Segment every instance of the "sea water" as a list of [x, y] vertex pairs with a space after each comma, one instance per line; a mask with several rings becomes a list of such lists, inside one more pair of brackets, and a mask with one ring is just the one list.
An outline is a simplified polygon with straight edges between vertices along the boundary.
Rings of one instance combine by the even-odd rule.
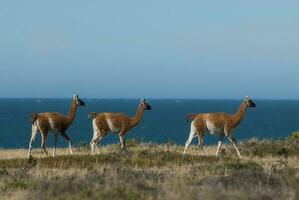
[[[130, 131], [127, 136], [128, 139], [133, 138], [139, 141], [158, 143], [165, 143], [171, 141], [180, 144], [184, 144], [188, 137], [190, 129], [190, 124], [186, 120], [186, 114], [191, 113], [220, 112], [235, 113], [243, 100], [195, 100], [173, 99], [148, 99], [149, 103], [152, 107], [152, 111], [145, 111], [142, 120], [139, 125]], [[251, 138], [278, 139], [283, 138], [289, 135], [294, 131], [299, 130], [299, 101], [295, 100], [255, 100], [257, 108], [249, 108], [242, 122], [234, 131], [234, 137], [238, 140], [246, 140]], [[68, 114], [71, 99], [0, 99], [0, 148], [27, 148], [31, 133], [31, 125], [29, 122], [29, 114], [33, 112], [60, 112], [64, 114]], [[79, 107], [74, 121], [67, 133], [72, 140], [75, 146], [84, 143], [89, 143], [93, 135], [92, 128], [92, 121], [87, 117], [89, 112], [119, 112], [124, 113], [130, 116], [134, 116], [137, 107], [139, 103], [139, 99], [82, 99], [86, 102], [86, 107]], [[119, 142], [117, 134], [109, 134], [101, 140], [101, 145], [115, 143]], [[216, 144], [218, 138], [214, 135], [206, 134], [204, 144]], [[47, 146], [53, 146], [53, 140], [54, 136], [51, 132], [48, 136]], [[66, 147], [67, 143], [61, 136], [58, 141], [59, 146]], [[33, 147], [40, 147], [40, 135], [39, 133]]]

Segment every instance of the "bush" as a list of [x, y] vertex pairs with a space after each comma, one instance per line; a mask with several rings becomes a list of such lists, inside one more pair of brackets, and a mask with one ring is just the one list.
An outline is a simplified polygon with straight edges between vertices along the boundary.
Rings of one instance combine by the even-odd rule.
[[[289, 190], [283, 177], [277, 174], [266, 173], [260, 170], [242, 169], [244, 170], [233, 170], [229, 176], [211, 177], [204, 179], [200, 182], [201, 186], [207, 187], [203, 195], [211, 199], [291, 199], [292, 195]], [[216, 191], [218, 192], [211, 192]]]
[[247, 155], [251, 156], [255, 156], [264, 157], [268, 155], [277, 156], [282, 156], [286, 157], [291, 156], [298, 156], [299, 154], [299, 149], [298, 140], [292, 136], [284, 140], [268, 141], [270, 140], [258, 141], [253, 140], [243, 143], [241, 147], [241, 151]]
[[70, 200], [89, 199], [133, 199], [131, 200], [144, 198], [150, 193], [155, 194], [155, 189], [147, 185], [144, 181], [147, 177], [148, 178], [153, 176], [150, 174], [144, 174], [144, 172], [140, 172], [127, 170], [123, 171], [120, 169], [115, 171], [113, 170], [107, 171], [104, 173], [99, 174], [95, 172], [92, 172], [86, 176], [83, 177], [73, 176], [57, 180], [53, 180], [43, 183], [36, 188], [35, 191], [27, 196], [27, 199], [41, 199], [39, 200], [62, 199]]
[[221, 162], [214, 164], [203, 164], [192, 167], [191, 174], [192, 177], [202, 177], [199, 175], [226, 175], [232, 172], [232, 171], [241, 170], [242, 170], [262, 171], [263, 167], [258, 164], [254, 162], [241, 162], [237, 160], [230, 160], [232, 161], [227, 161]]

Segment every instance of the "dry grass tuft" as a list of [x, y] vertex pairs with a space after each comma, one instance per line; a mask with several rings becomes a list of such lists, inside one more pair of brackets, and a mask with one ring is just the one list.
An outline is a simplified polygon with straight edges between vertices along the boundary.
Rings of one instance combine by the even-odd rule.
[[120, 151], [118, 145], [109, 145], [101, 148], [101, 154], [96, 156], [90, 156], [88, 146], [81, 144], [79, 148], [75, 149], [75, 156], [68, 155], [68, 149], [58, 149], [59, 157], [45, 157], [38, 148], [33, 151], [34, 158], [26, 159], [26, 150], [0, 150], [0, 189], [1, 197], [7, 199], [67, 199], [167, 199], [236, 199], [298, 199], [299, 183], [299, 164], [298, 138], [295, 134], [286, 139], [278, 141], [259, 141], [255, 139], [240, 143], [241, 152], [245, 156], [239, 160], [231, 146], [226, 146], [221, 157], [214, 157], [216, 146], [206, 146], [203, 152], [193, 145], [188, 154], [183, 156], [183, 147], [170, 143], [163, 145], [144, 143], [137, 144], [135, 140], [129, 141], [130, 148], [128, 154]]

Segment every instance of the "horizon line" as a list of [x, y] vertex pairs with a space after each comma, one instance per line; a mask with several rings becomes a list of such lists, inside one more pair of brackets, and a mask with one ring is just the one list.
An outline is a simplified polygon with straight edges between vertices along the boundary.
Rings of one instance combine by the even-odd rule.
[[[157, 100], [241, 100], [245, 98], [177, 98], [173, 97], [165, 98], [156, 97], [152, 98], [146, 98], [144, 99]], [[11, 99], [25, 99], [23, 100], [30, 99], [36, 100], [51, 99], [60, 99], [62, 100], [71, 99], [71, 97], [0, 97], [0, 100]], [[82, 97], [82, 99], [93, 100], [138, 100], [143, 98], [131, 97], [101, 97], [103, 98], [97, 97]], [[281, 100], [281, 101], [285, 100], [292, 101], [290, 100], [297, 101], [299, 100], [299, 99], [295, 98], [253, 98], [251, 99], [258, 100], [272, 100], [276, 101], [277, 100]]]

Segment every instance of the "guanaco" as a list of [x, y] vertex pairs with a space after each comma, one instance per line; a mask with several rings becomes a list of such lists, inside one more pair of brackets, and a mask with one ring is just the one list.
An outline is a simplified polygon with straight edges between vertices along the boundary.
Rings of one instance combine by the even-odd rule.
[[53, 157], [55, 156], [57, 144], [58, 137], [59, 133], [62, 137], [68, 141], [69, 145], [70, 154], [73, 154], [72, 147], [72, 142], [66, 132], [69, 127], [72, 123], [75, 118], [77, 109], [80, 106], [84, 106], [85, 104], [79, 97], [78, 95], [74, 95], [70, 107], [69, 113], [65, 116], [62, 114], [54, 112], [38, 113], [32, 113], [29, 120], [32, 124], [32, 131], [31, 138], [29, 144], [29, 148], [28, 157], [30, 157], [32, 148], [32, 145], [39, 130], [41, 133], [42, 139], [41, 143], [41, 147], [47, 156], [47, 153], [48, 155], [46, 148], [46, 142], [48, 134], [50, 131], [54, 133], [54, 146]]
[[211, 134], [215, 134], [219, 136], [218, 144], [216, 154], [217, 157], [219, 154], [219, 150], [223, 143], [224, 136], [226, 136], [229, 141], [234, 147], [239, 157], [241, 157], [241, 155], [236, 144], [236, 140], [233, 137], [233, 129], [240, 124], [245, 115], [246, 111], [249, 107], [256, 107], [256, 105], [249, 97], [245, 97], [238, 110], [235, 114], [219, 113], [189, 114], [187, 116], [187, 120], [192, 120], [189, 137], [185, 144], [184, 155], [187, 151], [187, 150], [193, 139], [193, 138], [198, 137], [198, 145], [201, 150], [203, 147], [203, 141], [206, 130], [208, 130]]
[[99, 149], [97, 145], [108, 132], [113, 132], [118, 134], [121, 145], [121, 147], [124, 151], [126, 149], [125, 140], [125, 135], [133, 128], [138, 125], [142, 118], [145, 109], [146, 110], [151, 110], [151, 106], [147, 103], [145, 99], [141, 99], [134, 117], [130, 117], [122, 113], [109, 113], [111, 112], [100, 113], [94, 112], [89, 114], [89, 118], [92, 118], [93, 130], [93, 137], [90, 143], [91, 149], [91, 153], [94, 154], [94, 149], [96, 146], [97, 150], [98, 155], [99, 153]]

